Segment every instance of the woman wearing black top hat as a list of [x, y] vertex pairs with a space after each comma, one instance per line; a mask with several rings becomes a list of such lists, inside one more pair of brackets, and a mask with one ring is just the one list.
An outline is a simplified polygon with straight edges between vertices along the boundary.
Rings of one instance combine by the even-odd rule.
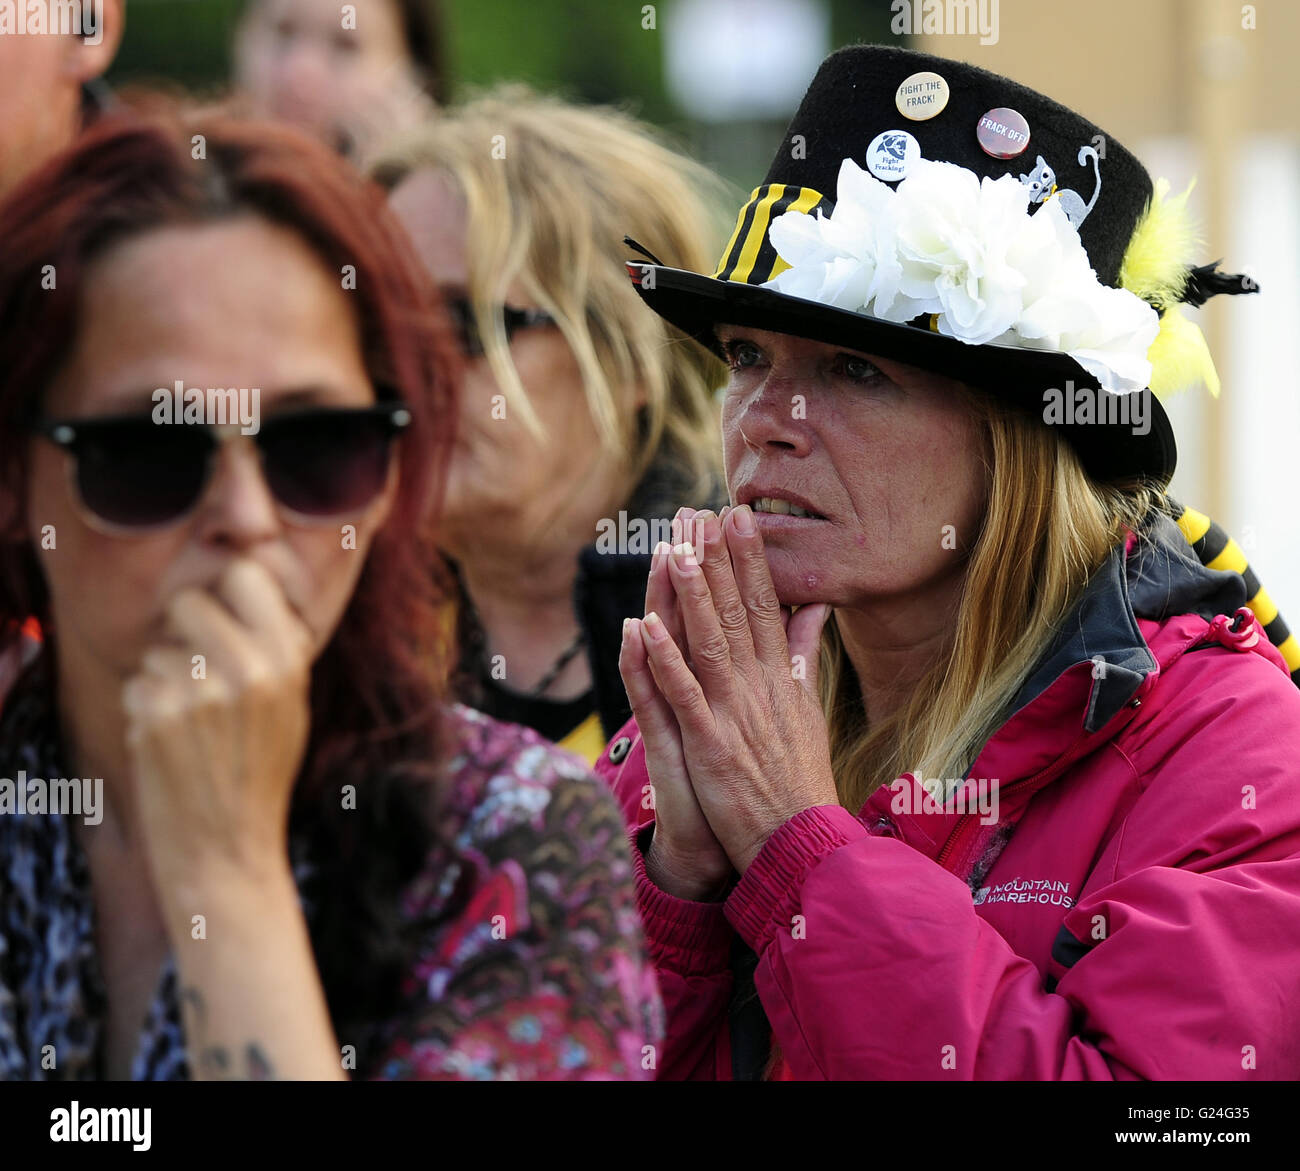
[[1212, 379], [1202, 340], [1178, 308], [1245, 285], [1181, 252], [1187, 209], [1126, 150], [1085, 118], [1014, 82], [968, 65], [891, 48], [858, 45], [824, 62], [713, 277], [634, 262], [627, 269], [646, 303], [729, 362], [722, 431], [731, 508], [687, 516], [692, 537], [654, 561], [643, 619], [626, 623], [620, 667], [634, 715], [599, 763], [634, 831], [639, 900], [669, 1017], [660, 1078], [1212, 1078], [1300, 1076], [1300, 800], [1294, 792], [1300, 706], [1285, 660], [1245, 602], [1258, 583], [1200, 564], [1166, 494], [1177, 451], [1161, 399], [1189, 368]]

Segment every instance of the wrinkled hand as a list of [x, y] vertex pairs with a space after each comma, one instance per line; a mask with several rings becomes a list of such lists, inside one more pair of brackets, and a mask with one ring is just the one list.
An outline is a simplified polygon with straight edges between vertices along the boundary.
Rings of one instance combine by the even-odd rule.
[[[804, 809], [839, 802], [830, 767], [828, 734], [817, 692], [818, 644], [830, 608], [826, 604], [806, 605], [787, 617], [776, 596], [756, 524], [750, 534], [739, 531], [737, 520], [753, 515], [744, 507], [732, 510], [722, 525], [710, 512], [694, 515], [693, 528], [699, 559], [679, 546], [666, 560], [682, 634], [676, 636], [654, 611], [635, 625], [642, 638], [651, 680], [634, 668], [623, 674], [630, 691], [636, 685], [643, 707], [652, 686], [665, 707], [656, 713], [656, 745], [647, 742], [647, 764], [668, 773], [683, 767], [701, 812], [734, 867], [743, 874], [773, 831]], [[678, 727], [681, 764], [674, 762], [665, 713], [670, 711]]]
[[142, 826], [158, 898], [165, 901], [173, 890], [192, 891], [205, 882], [280, 873], [287, 865], [287, 822], [292, 789], [304, 755], [310, 723], [309, 696], [312, 638], [271, 574], [258, 563], [243, 558], [231, 564], [209, 591], [195, 588], [178, 591], [166, 608], [169, 643], [152, 647], [142, 656], [139, 672], [123, 686], [123, 704]]
[[[655, 815], [653, 840], [646, 856], [647, 874], [658, 887], [674, 896], [708, 902], [721, 896], [733, 874], [732, 863], [703, 815], [687, 774], [676, 717], [655, 684], [637, 619], [625, 621], [619, 663], [620, 673], [644, 744]], [[647, 586], [645, 613], [657, 612], [685, 644], [684, 633], [667, 564], [672, 546], [662, 542], [654, 551]], [[681, 543], [690, 533], [693, 509], [681, 509], [672, 522], [673, 544]]]

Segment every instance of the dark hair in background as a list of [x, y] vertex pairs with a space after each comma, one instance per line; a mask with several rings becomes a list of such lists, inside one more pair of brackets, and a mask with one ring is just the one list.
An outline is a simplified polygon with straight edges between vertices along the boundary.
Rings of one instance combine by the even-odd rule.
[[446, 27], [440, 0], [394, 0], [399, 10], [410, 56], [418, 71], [425, 92], [440, 105], [448, 104], [450, 87], [447, 72]]
[[[15, 620], [37, 618], [48, 643], [58, 639], [41, 570], [29, 540], [14, 540], [14, 523], [27, 515], [27, 421], [40, 413], [41, 399], [78, 333], [87, 265], [126, 238], [166, 226], [203, 224], [250, 213], [293, 229], [332, 272], [355, 265], [355, 301], [366, 367], [376, 385], [396, 386], [412, 412], [412, 422], [399, 441], [400, 475], [392, 513], [374, 539], [357, 586], [334, 636], [312, 670], [310, 739], [293, 798], [290, 830], [307, 842], [317, 871], [306, 892], [316, 909], [311, 926], [315, 954], [338, 1036], [358, 1046], [358, 1069], [366, 1047], [365, 1026], [390, 1010], [411, 957], [399, 927], [397, 893], [418, 870], [432, 844], [446, 667], [452, 651], [437, 609], [451, 588], [445, 565], [431, 549], [427, 519], [439, 509], [454, 433], [458, 357], [432, 286], [413, 261], [381, 192], [323, 147], [290, 129], [222, 117], [154, 111], [106, 116], [71, 149], [26, 178], [0, 208], [0, 530], [0, 607], [6, 640], [16, 634]], [[342, 785], [356, 785], [355, 809], [343, 809]], [[206, 159], [191, 157], [194, 134], [205, 136]], [[45, 265], [53, 265], [57, 287], [41, 287]]]

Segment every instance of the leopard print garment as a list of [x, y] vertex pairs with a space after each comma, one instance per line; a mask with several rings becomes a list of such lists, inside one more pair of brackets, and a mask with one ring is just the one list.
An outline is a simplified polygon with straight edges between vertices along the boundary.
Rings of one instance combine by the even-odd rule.
[[[443, 842], [432, 848], [422, 872], [400, 899], [407, 921], [428, 925], [428, 935], [402, 988], [402, 1007], [392, 1020], [372, 1022], [378, 1060], [355, 1076], [389, 1079], [651, 1078], [663, 1024], [657, 986], [644, 952], [627, 843], [618, 808], [583, 763], [524, 728], [500, 723], [458, 704], [451, 706]], [[101, 1036], [107, 1003], [94, 945], [94, 910], [89, 872], [69, 818], [51, 814], [0, 815], [0, 1079], [84, 1080], [102, 1077]], [[8, 697], [0, 724], [0, 757], [31, 777], [60, 777], [58, 737], [42, 689], [19, 687]], [[173, 964], [167, 957], [134, 1058], [131, 1076], [141, 1080], [183, 1079], [190, 1075]], [[295, 842], [292, 861], [300, 889], [308, 885], [312, 865]]]

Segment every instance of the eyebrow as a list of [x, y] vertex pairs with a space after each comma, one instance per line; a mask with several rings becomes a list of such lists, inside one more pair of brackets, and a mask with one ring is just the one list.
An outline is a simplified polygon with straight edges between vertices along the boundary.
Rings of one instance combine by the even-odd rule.
[[[311, 383], [294, 386], [283, 390], [271, 390], [264, 386], [257, 386], [259, 405], [273, 412], [303, 406], [328, 405], [350, 406], [355, 404], [341, 401], [344, 396], [350, 397], [352, 388], [340, 384]], [[172, 385], [164, 387], [158, 385], [111, 392], [101, 397], [96, 405], [121, 414], [150, 413], [156, 404], [154, 397], [161, 388], [175, 395], [174, 379]], [[251, 390], [253, 387], [193, 387], [186, 381], [185, 392], [197, 389], [204, 393], [205, 399], [210, 390]], [[370, 384], [377, 400], [383, 395], [378, 381]]]
[[[262, 390], [263, 404], [273, 413], [302, 406], [331, 405], [340, 393], [343, 393], [343, 388], [313, 384], [289, 389], [269, 396]], [[357, 405], [338, 402], [334, 405]], [[379, 388], [374, 387], [377, 399]]]
[[727, 341], [737, 337], [745, 336], [744, 331], [746, 327], [731, 325], [720, 325], [714, 327], [714, 336], [720, 345], [725, 345]]

